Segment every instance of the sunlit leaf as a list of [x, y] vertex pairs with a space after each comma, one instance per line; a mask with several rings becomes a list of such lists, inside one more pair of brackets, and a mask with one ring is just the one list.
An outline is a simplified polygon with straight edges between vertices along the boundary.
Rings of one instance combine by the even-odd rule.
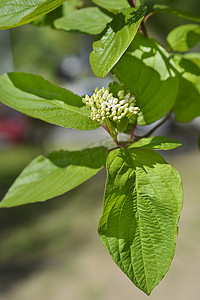
[[44, 15], [55, 9], [59, 6], [65, 1], [63, 0], [25, 0], [27, 1], [21, 0], [1, 0], [0, 5], [0, 29], [3, 29], [10, 28], [22, 25], [31, 22]]
[[182, 25], [177, 27], [170, 32], [167, 37], [167, 41], [169, 49], [172, 50], [182, 52], [189, 50], [189, 49], [194, 47], [200, 40], [200, 25], [192, 24], [188, 24], [186, 25]]
[[159, 136], [154, 136], [156, 137], [151, 137], [143, 138], [136, 142], [132, 144], [129, 148], [129, 149], [134, 148], [153, 149], [162, 150], [170, 150], [178, 147], [182, 145], [181, 143], [173, 139], [165, 137]]
[[90, 63], [93, 71], [95, 75], [99, 77], [103, 77], [107, 75], [120, 58], [127, 48], [133, 39], [136, 34], [140, 24], [143, 18], [145, 13], [145, 9], [140, 7], [141, 8], [130, 8], [122, 10], [114, 16], [113, 20], [108, 24], [105, 30], [102, 34], [93, 44], [93, 50], [90, 56]]
[[188, 122], [196, 117], [200, 116], [200, 69], [198, 65], [189, 59], [188, 59], [178, 54], [174, 56], [174, 61], [179, 72], [179, 88], [176, 101], [173, 110], [175, 114], [176, 120], [182, 122]]
[[169, 268], [175, 251], [175, 241], [177, 234], [177, 223], [179, 219], [183, 199], [181, 179], [177, 171], [162, 158], [159, 154], [152, 150], [138, 149], [134, 148], [127, 150], [121, 148], [113, 151], [108, 155], [107, 164], [108, 176], [106, 184], [103, 213], [99, 225], [99, 233], [103, 243], [116, 263], [136, 286], [149, 295], [154, 287], [162, 280]]
[[71, 31], [72, 30], [86, 33], [91, 34], [99, 34], [103, 31], [106, 26], [106, 24], [110, 22], [112, 18], [106, 14], [100, 9], [96, 7], [90, 7], [88, 8], [81, 9], [70, 13], [61, 18], [57, 19], [54, 23], [55, 27], [58, 29], [62, 29], [67, 31]]
[[63, 88], [60, 88], [52, 84], [43, 78], [39, 76], [31, 74], [14, 72], [15, 73], [10, 73], [0, 76], [0, 101], [5, 104], [29, 116], [40, 119], [47, 122], [65, 127], [68, 127], [81, 130], [88, 130], [98, 128], [99, 124], [89, 120], [89, 112], [82, 102], [80, 97], [74, 94], [70, 91]]
[[136, 98], [136, 103], [140, 110], [138, 120], [138, 125], [145, 125], [153, 123], [167, 114], [174, 104], [178, 89], [178, 75], [174, 64], [166, 50], [157, 42], [153, 39], [149, 39], [138, 33], [137, 35], [132, 43], [125, 53], [113, 69], [114, 74], [120, 79]]
[[0, 203], [0, 207], [11, 207], [31, 203], [44, 201], [64, 193], [74, 188], [94, 175], [101, 169], [104, 167], [108, 151], [105, 147], [97, 147], [95, 148], [87, 149], [80, 151], [71, 152], [67, 151], [60, 151], [51, 153], [48, 158], [41, 156], [38, 157], [29, 164], [22, 172], [13, 184], [3, 199]]

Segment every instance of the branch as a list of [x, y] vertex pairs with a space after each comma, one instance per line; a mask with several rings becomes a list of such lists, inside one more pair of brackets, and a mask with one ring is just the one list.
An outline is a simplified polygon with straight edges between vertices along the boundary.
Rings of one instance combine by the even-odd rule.
[[136, 0], [128, 0], [130, 7], [135, 7], [136, 5]]
[[147, 32], [146, 25], [145, 27], [144, 19], [141, 23], [141, 29], [145, 37], [149, 38], [149, 36]]
[[150, 12], [150, 13], [146, 15], [143, 21], [144, 21], [144, 23], [145, 25], [147, 21], [153, 14], [154, 16], [155, 12]]
[[133, 140], [134, 138], [135, 132], [137, 125], [137, 119], [132, 129], [130, 137], [130, 140]]

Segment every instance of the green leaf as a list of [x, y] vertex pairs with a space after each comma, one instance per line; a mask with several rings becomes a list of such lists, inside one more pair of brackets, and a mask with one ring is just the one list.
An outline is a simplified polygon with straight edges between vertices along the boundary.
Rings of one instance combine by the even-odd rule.
[[143, 138], [136, 142], [132, 144], [129, 148], [138, 148], [149, 149], [166, 150], [170, 150], [178, 147], [182, 145], [180, 142], [170, 138], [159, 136], [154, 136], [156, 137], [151, 137]]
[[185, 58], [191, 61], [197, 65], [199, 68], [200, 66], [200, 53], [190, 52], [185, 54], [184, 53], [183, 58]]
[[27, 1], [21, 0], [1, 0], [0, 7], [0, 29], [4, 29], [11, 28], [22, 25], [28, 23], [29, 23], [46, 14], [55, 9], [62, 4], [64, 0], [25, 0]]
[[174, 63], [167, 52], [159, 43], [152, 39], [148, 39], [140, 34], [137, 35], [132, 43], [125, 53], [113, 69], [114, 74], [117, 76], [136, 98], [136, 104], [140, 109], [138, 120], [138, 125], [148, 125], [164, 117], [173, 106], [175, 101], [178, 89], [178, 78]]
[[116, 124], [117, 131], [120, 133], [121, 132], [122, 132], [126, 131], [129, 121], [128, 117], [123, 117], [125, 118], [122, 118], [120, 122]]
[[102, 32], [105, 28], [107, 23], [109, 23], [112, 19], [111, 17], [106, 14], [100, 9], [96, 7], [90, 7], [88, 8], [81, 9], [70, 13], [63, 17], [58, 19], [54, 22], [55, 27], [58, 29], [62, 29], [68, 31], [73, 30], [82, 32], [90, 34], [98, 34]]
[[169, 268], [175, 251], [175, 241], [177, 234], [177, 223], [179, 219], [183, 200], [181, 179], [177, 171], [170, 165], [157, 153], [151, 150], [135, 149], [126, 150], [121, 148], [113, 151], [108, 155], [107, 164], [108, 176], [106, 184], [103, 213], [99, 225], [99, 230], [100, 238], [115, 262], [137, 287], [149, 295], [154, 287], [162, 280]]
[[0, 76], [0, 101], [5, 104], [29, 116], [40, 119], [47, 122], [61, 126], [82, 130], [88, 130], [98, 128], [99, 124], [89, 120], [89, 114], [86, 107], [82, 102], [80, 97], [65, 89], [57, 87], [41, 77], [36, 75], [16, 72], [10, 73]]
[[183, 18], [197, 22], [199, 22], [200, 24], [200, 18], [199, 16], [189, 12], [178, 9], [165, 5], [155, 5], [153, 6], [154, 12], [158, 13], [163, 12], [173, 14], [182, 18]]
[[200, 25], [192, 24], [188, 24], [186, 25], [182, 25], [177, 27], [170, 32], [167, 37], [167, 41], [169, 49], [172, 50], [182, 52], [186, 51], [195, 46], [200, 40]]
[[90, 63], [93, 71], [96, 76], [101, 77], [105, 77], [113, 67], [120, 58], [127, 48], [135, 36], [146, 11], [147, 10], [142, 7], [138, 8], [130, 8], [124, 9], [114, 16], [113, 20], [108, 24], [105, 30], [99, 38], [93, 44], [93, 50], [90, 56]]
[[189, 122], [196, 117], [200, 116], [200, 70], [198, 65], [193, 62], [189, 59], [187, 59], [183, 56], [176, 54], [173, 59], [179, 72], [179, 88], [177, 98], [173, 110], [175, 114], [176, 120], [180, 122]]
[[95, 4], [100, 6], [106, 9], [111, 10], [120, 10], [125, 8], [129, 8], [130, 6], [127, 0], [108, 0], [110, 1], [106, 0], [92, 0]]
[[56, 9], [48, 14], [41, 17], [35, 21], [34, 20], [33, 25], [38, 26], [50, 26], [53, 28], [55, 28], [54, 23], [55, 20], [59, 18], [63, 17], [72, 13], [78, 8], [84, 7], [83, 6], [83, 2], [80, 0], [66, 0], [68, 1], [64, 1], [64, 3]]
[[41, 156], [38, 157], [29, 164], [22, 172], [13, 184], [3, 199], [0, 203], [0, 207], [9, 207], [38, 202], [45, 201], [49, 199], [62, 194], [74, 188], [94, 175], [104, 167], [108, 151], [106, 147], [97, 147], [95, 148], [87, 149], [80, 151], [71, 152], [67, 151], [60, 151], [51, 153], [48, 158]]

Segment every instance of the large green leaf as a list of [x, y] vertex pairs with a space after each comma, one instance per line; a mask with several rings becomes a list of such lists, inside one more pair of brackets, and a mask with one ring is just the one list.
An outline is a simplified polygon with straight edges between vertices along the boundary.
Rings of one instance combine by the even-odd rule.
[[90, 34], [98, 34], [102, 32], [106, 26], [106, 24], [110, 22], [113, 19], [105, 13], [100, 9], [96, 7], [90, 7], [88, 8], [81, 9], [70, 13], [61, 18], [57, 19], [54, 23], [55, 27], [58, 29], [62, 29], [68, 31], [74, 30]]
[[14, 27], [22, 25], [31, 22], [44, 15], [55, 9], [59, 6], [61, 5], [64, 0], [25, 0], [27, 1], [21, 0], [1, 0], [0, 7], [0, 29], [5, 29]]
[[137, 35], [132, 43], [125, 53], [116, 65], [113, 70], [115, 74], [131, 92], [136, 97], [137, 105], [140, 109], [138, 120], [138, 125], [145, 125], [153, 123], [164, 116], [172, 107], [175, 101], [178, 89], [178, 79], [177, 72], [172, 61], [170, 59], [169, 55], [163, 47], [159, 43], [152, 39], [148, 39], [140, 34]]
[[80, 97], [65, 89], [57, 87], [41, 77], [36, 75], [16, 72], [10, 73], [0, 76], [0, 101], [5, 104], [19, 111], [32, 117], [40, 119], [47, 122], [65, 127], [75, 128], [81, 130], [89, 130], [99, 127], [98, 123], [89, 120], [89, 114], [86, 107], [83, 104]]
[[154, 5], [153, 8], [156, 13], [164, 12], [176, 15], [177, 16], [200, 23], [200, 18], [199, 16], [189, 12], [178, 9], [165, 5]]
[[111, 9], [112, 10], [119, 10], [124, 8], [128, 8], [129, 6], [128, 0], [108, 0], [110, 1], [106, 0], [92, 0], [94, 3], [100, 6], [109, 10]]
[[182, 186], [180, 177], [177, 171], [170, 165], [157, 153], [152, 150], [134, 149], [118, 149], [111, 152], [108, 157], [107, 162], [108, 175], [105, 193], [103, 213], [99, 225], [99, 233], [102, 241], [116, 263], [135, 285], [149, 295], [154, 287], [159, 283], [169, 269], [175, 250], [175, 241], [177, 234], [177, 223], [179, 219], [182, 206]]
[[179, 72], [179, 89], [176, 101], [173, 110], [175, 114], [176, 120], [182, 122], [188, 122], [196, 117], [200, 116], [200, 70], [198, 65], [189, 59], [188, 59], [178, 54], [174, 56], [174, 60], [177, 68]]
[[132, 144], [129, 148], [138, 148], [149, 149], [166, 150], [170, 150], [178, 147], [182, 145], [181, 143], [173, 139], [165, 137], [159, 136], [154, 136], [156, 137], [151, 137], [143, 138], [136, 142]]
[[104, 167], [108, 153], [107, 147], [97, 147], [95, 148], [87, 149], [73, 152], [65, 151], [54, 152], [50, 154], [48, 158], [41, 156], [38, 157], [29, 164], [22, 172], [11, 187], [0, 204], [0, 207], [9, 207], [43, 201], [62, 194], [74, 188], [94, 175], [101, 169]]
[[167, 37], [167, 41], [169, 49], [171, 50], [183, 52], [188, 50], [196, 45], [200, 40], [200, 25], [194, 24], [189, 24], [185, 25], [182, 25], [177, 27], [170, 32]]
[[93, 44], [93, 50], [90, 56], [90, 61], [92, 69], [95, 75], [99, 77], [103, 77], [106, 76], [120, 58], [127, 48], [133, 39], [136, 34], [140, 24], [143, 18], [145, 13], [145, 9], [141, 7], [137, 8], [130, 8], [124, 9], [114, 16], [113, 20], [108, 24], [105, 30], [99, 38]]

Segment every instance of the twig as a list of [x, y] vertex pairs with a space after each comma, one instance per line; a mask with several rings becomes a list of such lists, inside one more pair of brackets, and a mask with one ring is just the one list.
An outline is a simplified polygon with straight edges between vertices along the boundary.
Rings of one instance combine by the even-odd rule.
[[156, 14], [153, 12], [151, 12], [145, 16], [144, 20], [143, 21], [145, 25], [147, 21], [152, 15]]
[[137, 125], [137, 119], [132, 129], [130, 137], [130, 140], [133, 140], [135, 133], [135, 132]]
[[145, 37], [146, 36], [148, 39], [149, 37], [149, 36], [147, 32], [146, 25], [145, 27], [144, 19], [141, 23], [141, 29]]
[[135, 7], [136, 5], [136, 1], [134, 0], [128, 0], [130, 7]]
[[108, 129], [104, 124], [100, 123], [101, 126], [110, 134], [109, 130]]

